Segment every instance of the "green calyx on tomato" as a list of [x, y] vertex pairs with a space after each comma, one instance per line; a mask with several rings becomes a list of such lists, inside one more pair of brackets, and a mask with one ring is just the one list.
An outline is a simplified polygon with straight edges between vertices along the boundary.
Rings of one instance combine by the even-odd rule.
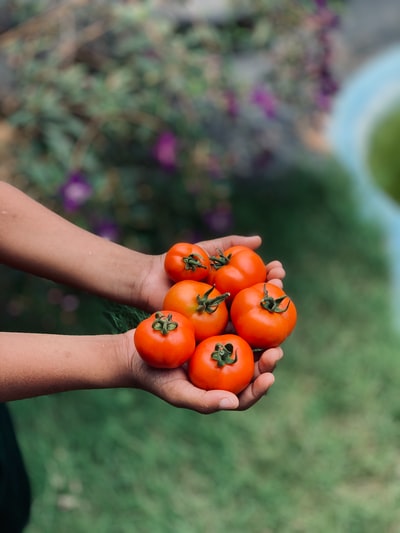
[[217, 250], [219, 254], [218, 256], [210, 256], [209, 258], [213, 268], [217, 270], [226, 265], [229, 264], [230, 260], [231, 260], [232, 254], [229, 254], [225, 255], [222, 250], [219, 249]]
[[[290, 300], [286, 294], [276, 299], [271, 296], [269, 296], [268, 291], [264, 284], [264, 296], [260, 303], [261, 307], [266, 310], [272, 313], [284, 313], [288, 308], [290, 304]], [[281, 308], [280, 305], [285, 299], [289, 300], [285, 308]]]
[[162, 333], [162, 335], [167, 335], [171, 331], [175, 330], [178, 326], [177, 322], [172, 320], [172, 314], [168, 314], [167, 316], [163, 315], [160, 311], [155, 314], [155, 319], [152, 324], [153, 330], [158, 331]]
[[230, 343], [224, 344], [220, 343], [216, 343], [214, 352], [211, 354], [211, 358], [217, 362], [217, 367], [223, 367], [226, 365], [231, 365], [237, 362], [238, 358], [236, 351], [233, 358], [233, 354], [234, 346]]
[[182, 258], [182, 260], [185, 266], [184, 265], [185, 270], [192, 271], [194, 272], [198, 268], [208, 269], [207, 268], [201, 261], [201, 259], [199, 255], [195, 254], [191, 254], [187, 256]]
[[217, 310], [219, 305], [223, 302], [230, 296], [229, 292], [224, 293], [213, 298], [209, 298], [210, 293], [214, 290], [214, 286], [211, 286], [202, 296], [198, 295], [196, 299], [198, 304], [196, 311], [200, 313], [205, 312], [209, 314], [213, 313]]

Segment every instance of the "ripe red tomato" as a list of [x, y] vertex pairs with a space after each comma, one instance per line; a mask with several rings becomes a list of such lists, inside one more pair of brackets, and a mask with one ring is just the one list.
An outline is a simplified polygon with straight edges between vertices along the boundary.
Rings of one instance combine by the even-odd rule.
[[154, 367], [161, 368], [177, 368], [187, 361], [194, 351], [196, 346], [195, 339], [194, 327], [188, 318], [176, 312], [167, 310], [163, 310], [154, 313], [149, 317], [140, 322], [134, 333], [134, 341], [136, 349], [145, 362]]
[[222, 294], [213, 286], [201, 281], [184, 280], [174, 284], [168, 291], [164, 299], [163, 308], [174, 310], [189, 318], [194, 326], [195, 330], [196, 341], [200, 341], [210, 336], [223, 332], [228, 322], [228, 311], [225, 301], [228, 295]]
[[296, 325], [297, 317], [297, 311], [293, 302], [282, 289], [271, 283], [258, 283], [239, 292], [233, 300], [230, 311], [232, 323], [237, 334], [244, 338], [254, 348], [265, 349], [278, 346], [290, 335]]
[[205, 279], [208, 275], [210, 266], [210, 262], [207, 253], [199, 246], [195, 244], [185, 243], [176, 243], [167, 251], [164, 263], [164, 267], [169, 277], [175, 282], [176, 282], [186, 279], [198, 280], [199, 281]]
[[251, 382], [254, 374], [254, 358], [252, 349], [246, 341], [237, 335], [231, 334], [225, 334], [209, 337], [198, 344], [194, 353], [189, 360], [188, 367], [188, 375], [191, 382], [198, 387], [207, 390], [215, 389], [226, 390], [238, 394]]
[[225, 252], [219, 251], [219, 255], [210, 257], [211, 267], [209, 276], [206, 281], [214, 286], [221, 292], [229, 292], [230, 296], [228, 301], [231, 302], [236, 294], [241, 290], [257, 283], [265, 281], [267, 272], [263, 259], [253, 250], [245, 246], [239, 245], [228, 248]]

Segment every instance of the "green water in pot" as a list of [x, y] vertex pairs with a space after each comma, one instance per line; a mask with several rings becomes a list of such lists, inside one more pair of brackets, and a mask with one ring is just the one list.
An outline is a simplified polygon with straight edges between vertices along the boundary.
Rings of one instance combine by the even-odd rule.
[[371, 177], [375, 184], [400, 206], [400, 103], [399, 103], [381, 116], [377, 121], [369, 138], [367, 162], [370, 170]]

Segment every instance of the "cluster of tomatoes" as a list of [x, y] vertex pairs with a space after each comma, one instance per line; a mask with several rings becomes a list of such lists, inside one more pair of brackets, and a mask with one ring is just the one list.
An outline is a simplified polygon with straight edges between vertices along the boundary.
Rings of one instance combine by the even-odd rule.
[[[188, 377], [194, 385], [206, 390], [219, 389], [239, 393], [251, 382], [254, 371], [254, 351], [278, 346], [288, 337], [295, 327], [297, 316], [295, 305], [282, 289], [266, 281], [266, 266], [262, 258], [253, 250], [244, 246], [233, 246], [223, 252], [218, 249], [215, 256], [210, 256], [198, 245], [187, 243], [177, 243], [167, 251], [164, 265], [166, 273], [173, 282], [164, 299], [163, 310], [156, 312], [139, 324], [135, 331], [134, 341], [139, 354], [149, 365], [159, 368], [177, 368], [187, 363]], [[233, 329], [233, 333], [227, 333], [228, 322]]]

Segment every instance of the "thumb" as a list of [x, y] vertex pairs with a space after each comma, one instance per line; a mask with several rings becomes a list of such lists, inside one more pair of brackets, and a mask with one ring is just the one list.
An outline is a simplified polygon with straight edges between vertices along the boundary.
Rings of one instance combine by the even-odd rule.
[[229, 235], [231, 236], [227, 236], [212, 240], [204, 241], [197, 243], [201, 247], [206, 250], [207, 253], [211, 254], [215, 253], [217, 249], [225, 250], [229, 247], [239, 245], [246, 246], [254, 250], [260, 246], [262, 242], [261, 237], [257, 235], [251, 236]]

